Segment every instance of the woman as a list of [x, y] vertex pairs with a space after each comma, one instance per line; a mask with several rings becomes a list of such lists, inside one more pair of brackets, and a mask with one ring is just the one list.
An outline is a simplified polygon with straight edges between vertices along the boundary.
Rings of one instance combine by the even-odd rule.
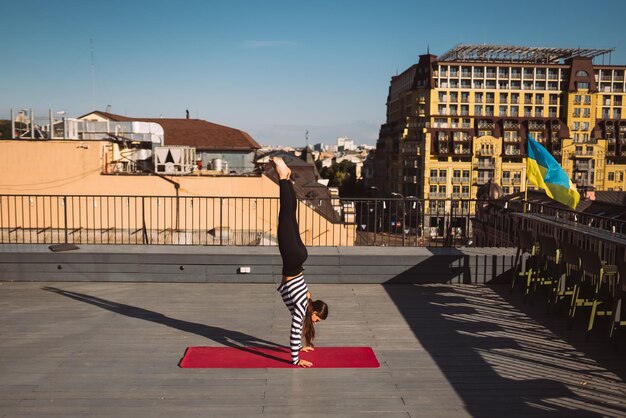
[[[297, 200], [290, 178], [291, 171], [280, 157], [273, 157], [272, 163], [279, 177], [280, 197], [280, 205], [277, 236], [279, 249], [283, 262], [282, 281], [278, 289], [286, 306], [290, 310], [292, 317], [290, 340], [291, 355], [293, 364], [302, 367], [311, 367], [313, 363], [299, 358], [299, 351], [307, 352], [313, 350], [313, 341], [315, 334], [314, 324], [328, 316], [328, 307], [324, 301], [311, 301], [311, 296], [303, 276], [303, 264], [308, 255], [306, 248], [300, 238], [299, 229], [296, 218], [296, 210]], [[306, 345], [302, 348], [302, 340], [303, 336]]]

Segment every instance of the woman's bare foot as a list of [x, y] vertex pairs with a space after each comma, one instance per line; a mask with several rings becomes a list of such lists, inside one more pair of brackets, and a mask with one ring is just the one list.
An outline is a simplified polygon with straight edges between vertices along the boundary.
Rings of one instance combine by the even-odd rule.
[[289, 179], [291, 174], [291, 170], [289, 168], [282, 159], [281, 157], [273, 157], [271, 160], [277, 173], [279, 177], [279, 179]]

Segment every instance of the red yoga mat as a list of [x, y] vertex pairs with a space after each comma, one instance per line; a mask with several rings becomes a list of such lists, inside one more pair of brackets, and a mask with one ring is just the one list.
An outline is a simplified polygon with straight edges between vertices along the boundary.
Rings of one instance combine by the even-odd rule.
[[[298, 367], [291, 363], [290, 351], [286, 348], [233, 347], [208, 347], [188, 347], [179, 365], [182, 368], [293, 368]], [[300, 358], [312, 362], [314, 368], [378, 368], [380, 365], [371, 347], [316, 347], [314, 351], [304, 353], [300, 353]]]

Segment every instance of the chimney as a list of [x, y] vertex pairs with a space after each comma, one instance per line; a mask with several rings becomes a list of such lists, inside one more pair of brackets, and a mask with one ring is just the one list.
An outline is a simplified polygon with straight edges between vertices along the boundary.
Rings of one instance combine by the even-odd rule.
[[186, 113], [186, 119], [189, 119], [189, 111], [187, 108]]

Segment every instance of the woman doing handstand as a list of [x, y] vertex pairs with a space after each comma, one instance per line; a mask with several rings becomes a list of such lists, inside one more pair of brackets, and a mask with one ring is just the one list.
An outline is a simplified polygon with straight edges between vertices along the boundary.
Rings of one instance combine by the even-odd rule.
[[[315, 332], [314, 324], [328, 316], [328, 307], [326, 303], [318, 300], [312, 301], [303, 274], [303, 264], [308, 256], [306, 248], [300, 238], [299, 229], [296, 217], [296, 195], [290, 179], [291, 171], [280, 157], [273, 157], [272, 162], [279, 177], [280, 197], [280, 204], [277, 233], [279, 250], [283, 261], [282, 281], [278, 289], [285, 304], [291, 313], [292, 317], [290, 340], [291, 357], [293, 364], [302, 367], [311, 367], [313, 363], [299, 358], [299, 352], [312, 351]], [[306, 346], [302, 347], [302, 337], [305, 341]]]

